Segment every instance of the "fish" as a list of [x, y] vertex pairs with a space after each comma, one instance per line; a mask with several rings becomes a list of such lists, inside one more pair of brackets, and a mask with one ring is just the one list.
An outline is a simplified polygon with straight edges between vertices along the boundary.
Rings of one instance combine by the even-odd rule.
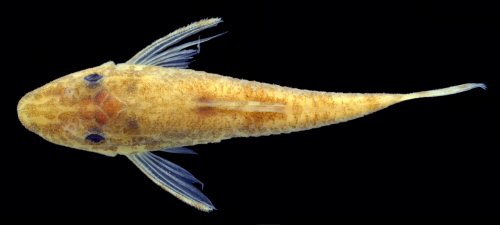
[[468, 83], [440, 89], [402, 94], [378, 93], [344, 93], [304, 90], [240, 79], [189, 69], [189, 64], [194, 56], [200, 53], [200, 44], [218, 37], [224, 33], [200, 39], [188, 41], [190, 37], [206, 29], [214, 27], [223, 21], [219, 18], [207, 18], [180, 28], [149, 45], [124, 63], [115, 64], [111, 61], [95, 67], [75, 72], [52, 81], [24, 95], [19, 101], [17, 107], [18, 118], [25, 128], [54, 144], [109, 156], [124, 155], [152, 181], [163, 189], [187, 204], [201, 211], [208, 212], [216, 209], [210, 200], [202, 193], [203, 183], [186, 170], [160, 156], [159, 152], [182, 154], [197, 154], [189, 146], [211, 143], [238, 137], [254, 137], [287, 133], [306, 130], [353, 120], [407, 100], [456, 94], [477, 88], [487, 89], [484, 83]]

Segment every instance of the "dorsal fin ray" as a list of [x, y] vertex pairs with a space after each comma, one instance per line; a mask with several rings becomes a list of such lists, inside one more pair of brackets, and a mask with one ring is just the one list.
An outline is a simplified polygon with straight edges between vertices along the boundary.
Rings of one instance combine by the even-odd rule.
[[220, 100], [202, 100], [204, 101], [199, 101], [197, 106], [201, 108], [212, 108], [216, 109], [229, 110], [245, 112], [267, 112], [280, 113], [284, 113], [286, 105], [281, 103], [274, 103], [254, 101], [242, 101]]

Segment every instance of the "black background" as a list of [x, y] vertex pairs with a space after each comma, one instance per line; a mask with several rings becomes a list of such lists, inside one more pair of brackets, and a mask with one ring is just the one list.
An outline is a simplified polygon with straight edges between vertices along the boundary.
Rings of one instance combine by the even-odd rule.
[[[314, 218], [337, 215], [491, 215], [499, 212], [498, 157], [498, 55], [499, 25], [495, 23], [496, 13], [490, 5], [457, 3], [424, 4], [410, 3], [355, 3], [259, 4], [255, 3], [173, 4], [165, 1], [162, 5], [139, 2], [109, 6], [73, 3], [62, 5], [29, 5], [5, 21], [9, 30], [7, 48], [14, 50], [10, 55], [13, 70], [3, 77], [8, 80], [4, 121], [9, 126], [2, 157], [1, 214], [88, 215], [112, 215], [118, 217], [134, 215], [154, 215], [174, 219], [200, 219], [204, 221], [219, 221], [226, 220], [255, 223], [275, 223], [296, 218]], [[313, 90], [345, 92], [388, 92], [401, 93], [438, 88], [470, 82], [485, 82], [490, 88], [486, 91], [476, 90], [448, 97], [417, 100], [400, 104], [366, 117], [345, 123], [308, 131], [268, 137], [231, 139], [220, 143], [191, 147], [199, 152], [198, 156], [165, 154], [166, 158], [186, 168], [206, 184], [204, 192], [220, 210], [207, 214], [193, 209], [157, 187], [123, 156], [112, 158], [66, 148], [49, 143], [22, 127], [15, 114], [16, 102], [26, 93], [58, 77], [112, 60], [118, 63], [126, 61], [149, 43], [184, 25], [207, 17], [222, 17], [225, 23], [201, 34], [202, 38], [228, 30], [225, 35], [202, 45], [200, 54], [190, 68], [239, 78]]]

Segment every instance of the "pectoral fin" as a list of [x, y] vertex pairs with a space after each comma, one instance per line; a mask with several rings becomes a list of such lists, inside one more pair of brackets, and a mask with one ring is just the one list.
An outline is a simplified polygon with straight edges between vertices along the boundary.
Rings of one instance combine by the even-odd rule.
[[[136, 64], [160, 66], [164, 67], [187, 68], [193, 56], [199, 53], [199, 46], [202, 43], [210, 40], [223, 34], [221, 34], [189, 42], [183, 44], [175, 45], [188, 37], [208, 28], [213, 27], [223, 21], [219, 18], [212, 18], [199, 21], [178, 29], [164, 37], [157, 40], [142, 50], [125, 63], [130, 64]], [[196, 45], [198, 49], [185, 49]]]
[[202, 183], [190, 173], [184, 169], [152, 153], [147, 152], [145, 153], [139, 153], [126, 156], [149, 178], [155, 183], [182, 201], [202, 211], [208, 212], [216, 209], [207, 197], [200, 191], [191, 184], [196, 183]]

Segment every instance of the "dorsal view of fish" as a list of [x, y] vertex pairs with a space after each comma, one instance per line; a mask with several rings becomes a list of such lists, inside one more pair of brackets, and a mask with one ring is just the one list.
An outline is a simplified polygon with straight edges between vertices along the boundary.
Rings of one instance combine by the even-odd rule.
[[221, 19], [213, 18], [199, 21], [177, 30], [151, 44], [124, 63], [118, 64], [110, 62], [64, 76], [26, 94], [19, 102], [17, 108], [19, 119], [26, 128], [50, 142], [67, 147], [111, 156], [124, 155], [155, 183], [184, 202], [202, 211], [210, 211], [216, 209], [211, 202], [194, 184], [202, 184], [191, 173], [159, 156], [155, 155], [155, 151], [191, 154], [196, 153], [184, 146], [212, 143], [235, 137], [251, 137], [300, 131], [343, 122], [364, 116], [400, 102], [413, 99], [454, 94], [477, 88], [486, 88], [485, 84], [471, 83], [435, 90], [404, 94], [368, 93], [336, 93], [304, 90], [232, 78], [215, 74], [187, 69], [189, 62], [199, 51], [199, 45], [217, 36], [182, 43], [186, 38], [220, 23]]

